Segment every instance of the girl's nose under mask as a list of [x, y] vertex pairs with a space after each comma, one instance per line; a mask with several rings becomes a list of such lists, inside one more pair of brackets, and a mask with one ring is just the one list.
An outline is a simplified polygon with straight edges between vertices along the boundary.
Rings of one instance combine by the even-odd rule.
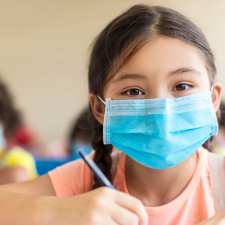
[[120, 150], [139, 163], [150, 168], [163, 170], [177, 165], [188, 159], [191, 155], [197, 151], [200, 146], [212, 136], [218, 132], [218, 127], [216, 115], [213, 106], [212, 101], [211, 92], [207, 92], [203, 94], [196, 94], [182, 97], [167, 99], [146, 99], [124, 100], [107, 100], [105, 104], [105, 110], [103, 134], [104, 144], [111, 144], [115, 147]]

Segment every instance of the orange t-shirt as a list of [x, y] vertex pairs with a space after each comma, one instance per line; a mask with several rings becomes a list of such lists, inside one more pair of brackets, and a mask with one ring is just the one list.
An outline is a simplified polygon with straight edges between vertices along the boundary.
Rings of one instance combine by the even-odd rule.
[[[164, 205], [156, 207], [146, 207], [146, 210], [149, 216], [149, 225], [190, 225], [199, 223], [199, 222], [215, 215], [215, 210], [213, 197], [211, 189], [208, 164], [208, 154], [206, 150], [202, 148], [197, 152], [198, 158], [198, 162], [192, 179], [182, 193], [176, 198], [170, 202]], [[57, 196], [62, 197], [74, 196], [91, 190], [93, 182], [93, 176], [91, 172], [84, 162], [79, 160], [67, 164], [57, 168], [49, 173], [50, 178], [54, 187]], [[118, 160], [116, 173], [113, 182], [114, 187], [118, 190], [128, 193], [124, 171], [125, 165], [126, 155], [122, 154], [121, 155]]]

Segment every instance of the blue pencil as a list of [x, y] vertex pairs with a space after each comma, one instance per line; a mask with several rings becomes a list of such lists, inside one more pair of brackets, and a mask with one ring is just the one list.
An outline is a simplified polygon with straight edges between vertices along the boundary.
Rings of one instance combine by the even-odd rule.
[[88, 158], [83, 154], [81, 150], [78, 150], [78, 153], [80, 156], [88, 166], [93, 172], [96, 176], [102, 183], [105, 186], [109, 188], [114, 189], [113, 185], [111, 183], [99, 168], [94, 161], [89, 158]]

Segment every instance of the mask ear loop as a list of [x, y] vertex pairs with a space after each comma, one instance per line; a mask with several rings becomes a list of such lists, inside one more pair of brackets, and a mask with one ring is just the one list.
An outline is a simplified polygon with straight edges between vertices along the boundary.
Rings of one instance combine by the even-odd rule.
[[212, 94], [213, 96], [214, 85], [213, 81], [211, 84], [211, 88], [210, 91]]
[[109, 101], [112, 99], [110, 98], [106, 98], [106, 100], [104, 100], [99, 96], [96, 97], [105, 105], [106, 105], [107, 101]]
[[211, 83], [211, 89], [210, 90], [212, 98], [213, 98], [214, 94], [214, 80], [213, 80], [209, 83]]
[[106, 101], [105, 101], [99, 96], [97, 96], [98, 99], [105, 105], [106, 105]]

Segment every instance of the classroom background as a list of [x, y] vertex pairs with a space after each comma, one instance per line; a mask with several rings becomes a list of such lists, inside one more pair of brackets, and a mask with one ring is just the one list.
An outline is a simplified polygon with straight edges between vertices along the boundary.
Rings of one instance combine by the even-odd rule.
[[94, 0], [90, 1], [86, 0], [23, 0], [19, 1], [15, 0], [0, 0], [0, 76], [10, 88], [16, 101], [18, 108], [22, 111], [27, 124], [31, 127], [35, 129], [43, 143], [48, 143], [46, 149], [53, 152], [57, 150], [66, 138], [71, 127], [70, 124], [87, 104], [88, 100], [87, 77], [88, 57], [92, 46], [92, 42], [102, 28], [113, 18], [132, 5], [138, 3], [167, 6], [182, 12], [198, 24], [205, 33], [215, 54], [218, 71], [218, 78], [225, 86], [225, 31], [223, 23], [220, 21], [225, 21], [225, 1], [221, 0], [212, 1], [208, 0], [146, 0], [142, 1], [128, 0], [113, 0], [115, 1]]

